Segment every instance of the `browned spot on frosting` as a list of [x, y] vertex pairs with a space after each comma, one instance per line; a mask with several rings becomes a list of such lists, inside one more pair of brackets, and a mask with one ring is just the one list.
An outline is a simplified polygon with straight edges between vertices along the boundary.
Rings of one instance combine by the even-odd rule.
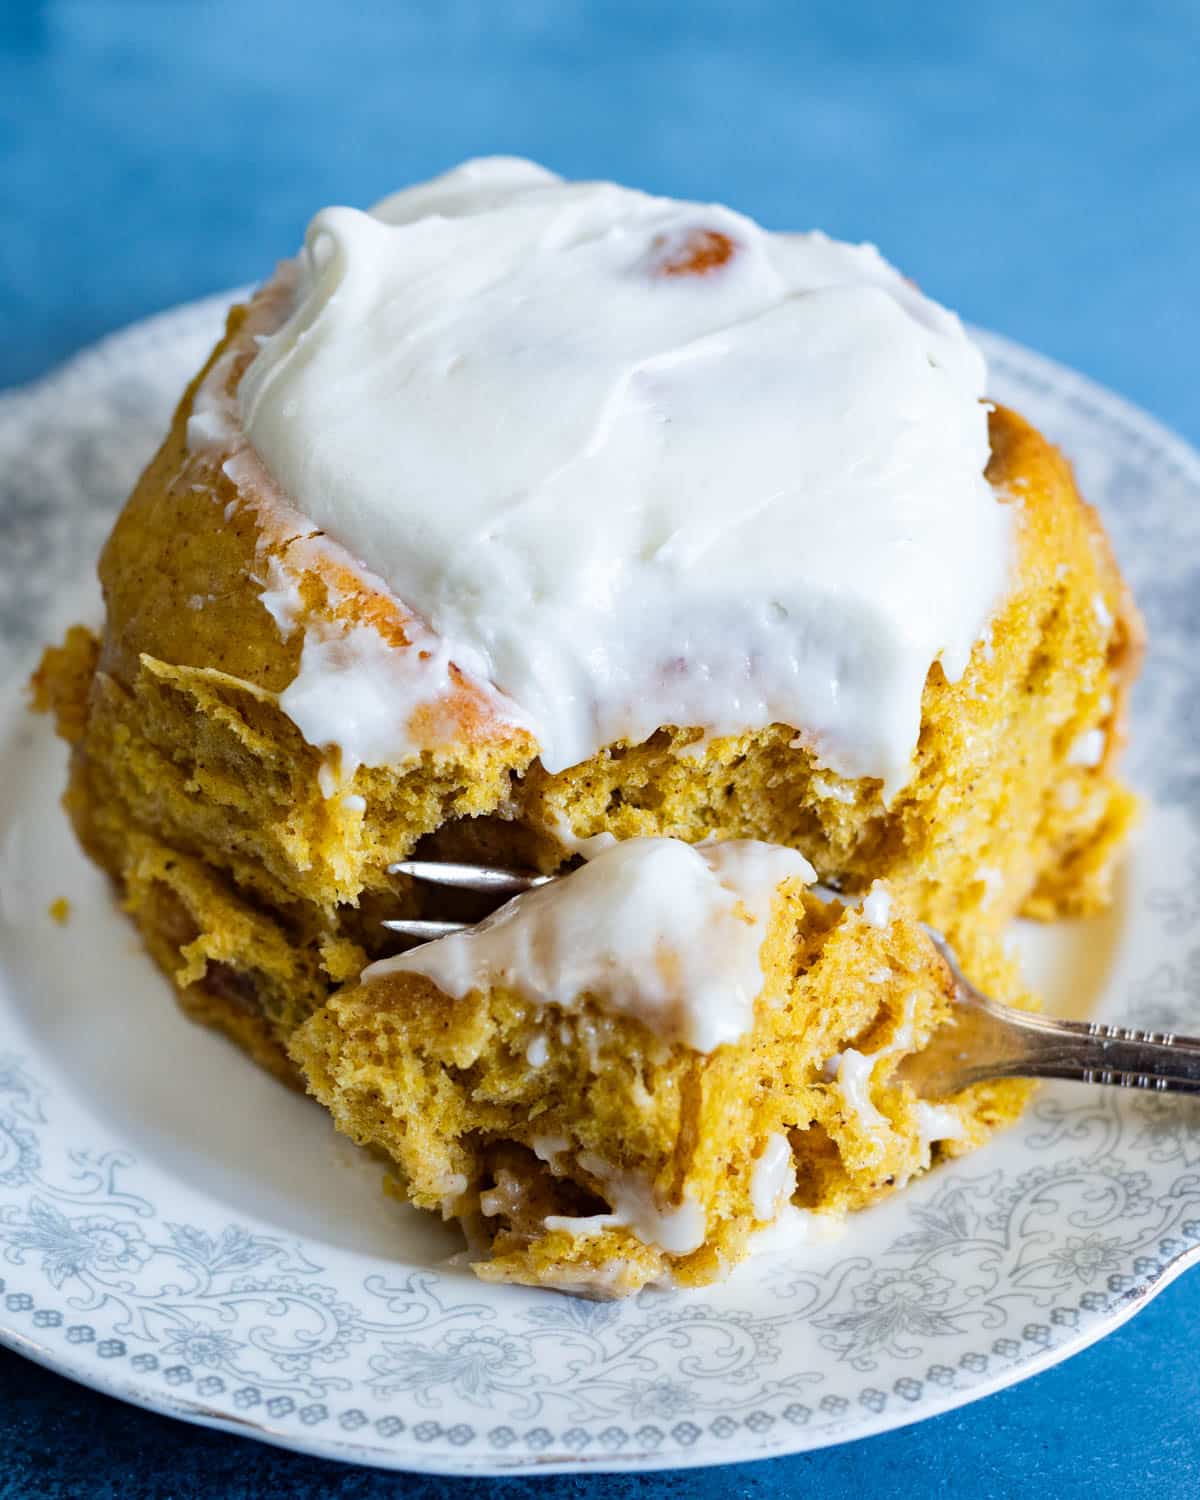
[[706, 229], [694, 229], [684, 239], [672, 244], [662, 237], [656, 244], [656, 248], [662, 248], [667, 252], [657, 265], [658, 273], [667, 276], [704, 275], [728, 262], [735, 252], [735, 242], [727, 235], [718, 231]]

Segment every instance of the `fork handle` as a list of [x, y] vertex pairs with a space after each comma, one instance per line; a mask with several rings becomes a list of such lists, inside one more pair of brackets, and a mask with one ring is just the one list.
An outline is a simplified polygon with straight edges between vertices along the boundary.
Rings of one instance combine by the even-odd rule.
[[1163, 1032], [1154, 1032], [1097, 1021], [1064, 1021], [993, 1005], [987, 1007], [1003, 1032], [1005, 1045], [995, 1047], [987, 1061], [981, 1058], [977, 1082], [986, 1077], [1056, 1078], [1142, 1090], [1200, 1094], [1200, 1039]]
[[925, 1049], [905, 1059], [900, 1070], [921, 1097], [944, 1097], [970, 1085], [998, 1078], [1054, 1078], [1149, 1091], [1200, 1094], [1200, 1039], [1097, 1021], [1062, 1021], [1002, 1004], [980, 991], [964, 974], [952, 949], [939, 931], [925, 928], [953, 976], [957, 999], [953, 1024], [938, 1029]]

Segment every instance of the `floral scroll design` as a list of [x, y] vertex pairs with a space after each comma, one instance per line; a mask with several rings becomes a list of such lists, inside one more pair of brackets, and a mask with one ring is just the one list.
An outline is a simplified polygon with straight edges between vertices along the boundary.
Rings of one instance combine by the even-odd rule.
[[[465, 1279], [424, 1271], [365, 1275], [355, 1296], [351, 1284], [284, 1237], [230, 1224], [215, 1230], [159, 1218], [150, 1202], [122, 1185], [136, 1164], [127, 1154], [67, 1151], [61, 1173], [45, 1170], [42, 1134], [50, 1128], [44, 1093], [17, 1058], [0, 1058], [0, 1245], [4, 1259], [64, 1295], [71, 1314], [105, 1323], [100, 1349], [118, 1347], [213, 1394], [231, 1387], [277, 1408], [330, 1415], [329, 1399], [346, 1393], [378, 1412], [492, 1413], [510, 1422], [551, 1421], [565, 1433], [620, 1423], [679, 1428], [761, 1422], [772, 1408], [808, 1412], [801, 1398], [835, 1387], [837, 1369], [867, 1373], [928, 1359], [941, 1348], [958, 1359], [982, 1342], [1015, 1359], [1023, 1350], [1013, 1328], [1046, 1330], [1064, 1308], [1101, 1310], [1200, 1236], [1200, 1134], [1149, 1096], [1131, 1113], [1108, 1095], [1082, 1095], [1072, 1107], [1049, 1095], [1036, 1106], [1027, 1136], [1030, 1164], [1023, 1172], [949, 1176], [906, 1202], [907, 1227], [878, 1254], [841, 1257], [828, 1266], [776, 1259], [763, 1269], [770, 1292], [749, 1311], [737, 1301], [649, 1291], [625, 1304], [587, 1302], [544, 1292], [504, 1306]], [[830, 1392], [825, 1409], [836, 1416], [847, 1400]]]
[[522, 1315], [523, 1327], [461, 1327], [443, 1332], [434, 1345], [385, 1341], [382, 1353], [371, 1357], [371, 1386], [378, 1394], [409, 1394], [420, 1406], [437, 1407], [450, 1391], [474, 1406], [502, 1406], [509, 1417], [523, 1419], [558, 1413], [565, 1421], [580, 1422], [619, 1415], [668, 1419], [694, 1413], [749, 1409], [776, 1392], [797, 1390], [821, 1380], [817, 1373], [804, 1371], [775, 1380], [761, 1378], [780, 1358], [780, 1330], [787, 1318], [668, 1305], [639, 1316], [615, 1304], [581, 1302], [554, 1294]]
[[[1018, 1312], [1031, 1317], [1077, 1299], [1081, 1292], [1096, 1289], [1102, 1303], [1125, 1289], [1121, 1273], [1130, 1266], [1148, 1276], [1189, 1241], [1200, 1240], [1200, 1174], [1181, 1177], [1165, 1194], [1154, 1190], [1148, 1173], [1130, 1169], [1116, 1156], [1099, 1154], [1061, 1159], [1033, 1167], [1011, 1180], [998, 1173], [946, 1182], [929, 1203], [910, 1206], [914, 1228], [895, 1239], [870, 1275], [851, 1287], [848, 1302], [814, 1319], [823, 1346], [859, 1370], [872, 1370], [884, 1358], [905, 1360], [927, 1355], [938, 1340], [982, 1334], [1005, 1328]], [[1058, 1140], [1080, 1122], [1071, 1116], [1052, 1121]]]
[[[64, 1298], [72, 1315], [102, 1317], [110, 1343], [118, 1342], [226, 1381], [315, 1400], [361, 1385], [386, 1410], [402, 1405], [436, 1409], [455, 1401], [524, 1418], [556, 1408], [571, 1422], [607, 1415], [746, 1407], [821, 1378], [807, 1371], [772, 1381], [761, 1377], [780, 1357], [780, 1332], [792, 1314], [756, 1318], [740, 1312], [676, 1306], [669, 1296], [628, 1305], [580, 1302], [554, 1294], [534, 1299], [516, 1327], [501, 1326], [494, 1303], [453, 1297], [468, 1282], [415, 1270], [394, 1281], [377, 1273], [364, 1278], [358, 1299], [320, 1277], [325, 1268], [284, 1237], [229, 1224], [217, 1230], [158, 1218], [151, 1202], [121, 1186], [136, 1163], [128, 1153], [68, 1152], [63, 1172], [46, 1171], [40, 1132], [50, 1125], [43, 1091], [16, 1057], [0, 1057], [0, 1168], [6, 1193], [0, 1201], [0, 1253], [7, 1264], [34, 1274]], [[841, 1282], [830, 1281], [825, 1301]], [[740, 1388], [730, 1403], [729, 1383]]]
[[215, 1234], [191, 1225], [157, 1221], [151, 1202], [122, 1188], [121, 1178], [136, 1165], [129, 1153], [69, 1151], [63, 1174], [46, 1172], [37, 1127], [48, 1125], [43, 1092], [16, 1058], [0, 1057], [0, 1181], [6, 1189], [26, 1188], [28, 1194], [0, 1205], [0, 1247], [8, 1265], [36, 1270], [53, 1290], [66, 1292], [66, 1304], [74, 1314], [102, 1313], [113, 1334], [226, 1375], [279, 1389], [299, 1388], [310, 1394], [350, 1382], [320, 1372], [345, 1356], [351, 1342], [365, 1338], [356, 1310], [329, 1288], [310, 1279], [320, 1268], [283, 1239], [229, 1225]]

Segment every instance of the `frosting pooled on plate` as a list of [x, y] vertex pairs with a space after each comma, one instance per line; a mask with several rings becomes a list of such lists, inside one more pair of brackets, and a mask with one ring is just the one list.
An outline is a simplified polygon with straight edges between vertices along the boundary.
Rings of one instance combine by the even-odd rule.
[[666, 1040], [680, 1041], [705, 1053], [744, 1034], [753, 1024], [755, 1002], [765, 985], [760, 956], [777, 887], [786, 879], [814, 882], [813, 867], [795, 851], [747, 839], [694, 847], [668, 838], [642, 838], [609, 847], [565, 877], [514, 898], [479, 925], [368, 966], [365, 981], [396, 972], [422, 973], [453, 998], [474, 990], [505, 985], [537, 1005], [574, 1009], [586, 994], [609, 1011], [635, 1017]]
[[698, 726], [711, 736], [784, 723], [833, 771], [903, 785], [918, 735], [923, 684], [933, 661], [957, 678], [1005, 589], [1011, 544], [1009, 515], [988, 484], [984, 360], [953, 315], [920, 294], [871, 247], [842, 244], [819, 234], [776, 234], [725, 208], [659, 198], [605, 183], [567, 183], [529, 162], [488, 158], [385, 200], [370, 214], [339, 207], [320, 212], [308, 230], [291, 317], [261, 345], [238, 393], [243, 428], [294, 504], [374, 572], [447, 643], [457, 666], [503, 691], [528, 718], [548, 770], [574, 765], [614, 740], [640, 741], [662, 725]]

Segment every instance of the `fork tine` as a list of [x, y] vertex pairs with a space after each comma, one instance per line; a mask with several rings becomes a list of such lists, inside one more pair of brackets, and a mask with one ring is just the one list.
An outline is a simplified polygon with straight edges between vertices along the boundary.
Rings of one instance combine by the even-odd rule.
[[464, 863], [445, 862], [428, 860], [402, 860], [389, 865], [388, 874], [403, 874], [430, 884], [493, 895], [509, 895], [525, 891], [547, 883], [556, 877], [531, 872]]
[[385, 919], [381, 925], [391, 931], [407, 937], [428, 941], [465, 930], [467, 924], [458, 922], [414, 919]]

